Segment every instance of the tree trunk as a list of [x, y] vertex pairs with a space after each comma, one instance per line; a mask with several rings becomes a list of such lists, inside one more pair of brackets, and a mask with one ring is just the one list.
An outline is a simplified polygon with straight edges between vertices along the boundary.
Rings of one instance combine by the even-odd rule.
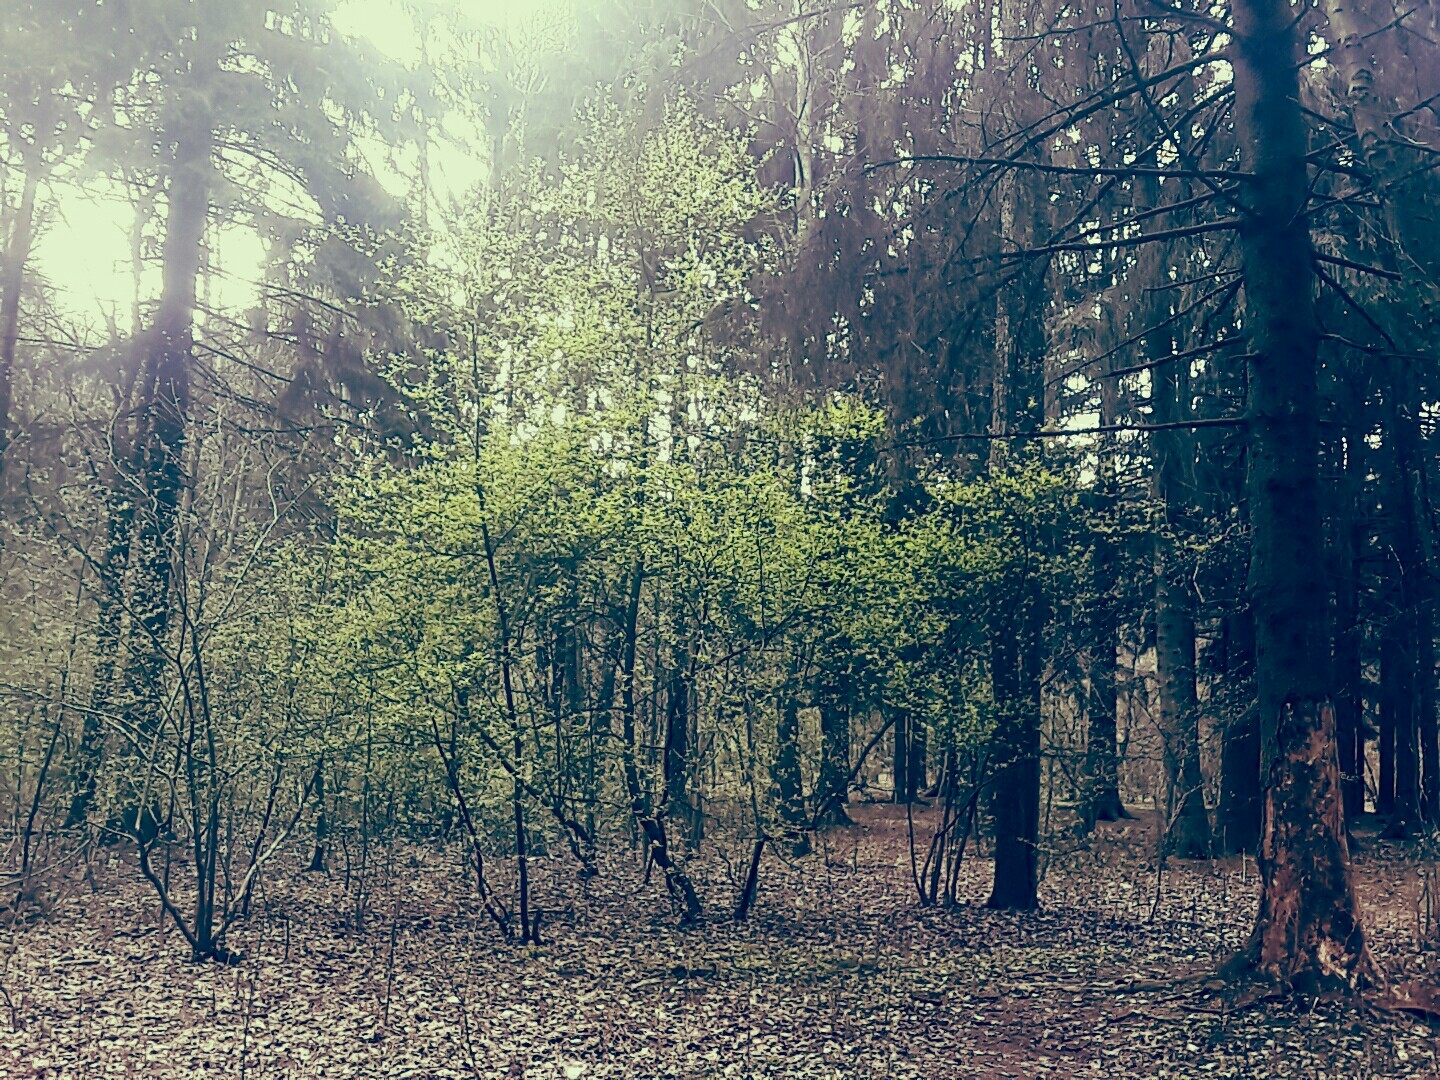
[[[1001, 586], [1002, 603], [990, 614], [991, 683], [996, 715], [992, 808], [995, 830], [994, 880], [988, 906], [1029, 911], [1037, 906], [1040, 784], [1042, 646], [1047, 607], [1040, 577], [1023, 558], [1009, 581]], [[1047, 259], [1030, 256], [1001, 290], [997, 299], [992, 427], [995, 434], [989, 466], [996, 473], [1016, 463], [1038, 460], [1040, 440], [1023, 437], [1040, 429], [1044, 417], [1045, 323]], [[1002, 186], [1000, 214], [1002, 235], [1023, 253], [1042, 234], [1047, 201], [1036, 184], [1034, 173], [1008, 177]], [[1039, 542], [1039, 537], [1022, 537], [1019, 542], [1024, 549]]]
[[926, 788], [928, 780], [928, 732], [923, 721], [912, 714], [907, 718], [908, 736], [908, 754], [906, 778], [907, 788], [907, 802], [914, 802]]
[[678, 654], [668, 684], [663, 766], [665, 793], [664, 813], [667, 819], [679, 822], [684, 837], [692, 848], [699, 843], [698, 820], [689, 798], [690, 733], [689, 688], [685, 673], [685, 656]]
[[662, 815], [653, 812], [650, 795], [640, 778], [637, 750], [637, 709], [636, 686], [639, 629], [638, 622], [645, 568], [640, 563], [633, 572], [625, 618], [620, 677], [621, 751], [623, 776], [634, 819], [646, 838], [649, 858], [662, 870], [668, 893], [681, 909], [682, 924], [691, 925], [700, 919], [701, 907], [698, 895], [684, 869], [672, 854]]
[[1360, 619], [1360, 576], [1359, 561], [1364, 542], [1358, 495], [1364, 482], [1364, 467], [1360, 455], [1360, 440], [1354, 427], [1346, 431], [1335, 532], [1334, 563], [1331, 574], [1335, 587], [1332, 645], [1339, 764], [1346, 820], [1354, 822], [1365, 810], [1364, 670], [1362, 650], [1364, 629]]
[[0, 482], [3, 482], [11, 441], [11, 414], [15, 358], [19, 335], [19, 318], [25, 271], [34, 241], [34, 211], [40, 173], [39, 164], [27, 162], [21, 197], [4, 255], [3, 267], [0, 271]]
[[314, 832], [314, 845], [311, 860], [306, 872], [328, 872], [328, 857], [329, 837], [324, 774], [324, 760], [323, 755], [316, 765], [312, 784], [317, 808], [317, 813]]
[[800, 735], [799, 702], [797, 695], [798, 664], [791, 664], [791, 677], [783, 688], [776, 728], [777, 747], [772, 773], [781, 820], [791, 839], [793, 853], [797, 858], [809, 853], [808, 834], [804, 831], [805, 817], [800, 754]]
[[1039, 632], [1035, 613], [1041, 602], [1038, 583], [1030, 587], [1010, 633], [991, 634], [992, 688], [998, 711], [993, 753], [997, 759], [991, 803], [995, 826], [995, 863], [992, 889], [987, 907], [1030, 911], [1038, 905], [1038, 862], [1041, 734], [1040, 725]]
[[1198, 723], [1199, 710], [1196, 687], [1194, 602], [1185, 584], [1162, 556], [1157, 574], [1156, 607], [1156, 663], [1161, 726], [1165, 734], [1170, 765], [1170, 792], [1166, 842], [1169, 851], [1178, 858], [1206, 858], [1210, 853], [1210, 836], [1199, 756]]
[[1433, 588], [1428, 580], [1421, 585], [1426, 594], [1417, 613], [1417, 670], [1420, 681], [1417, 696], [1417, 724], [1420, 753], [1421, 786], [1420, 807], [1422, 820], [1433, 826], [1440, 823], [1440, 731], [1437, 727], [1437, 697], [1435, 680], [1434, 607], [1429, 595]]
[[893, 769], [894, 776], [893, 801], [898, 804], [907, 804], [915, 802], [925, 788], [927, 776], [928, 738], [923, 722], [919, 722], [912, 712], [901, 710], [895, 714], [893, 729], [894, 742]]
[[[1199, 718], [1196, 666], [1195, 600], [1181, 547], [1193, 514], [1189, 490], [1193, 468], [1192, 434], [1179, 427], [1153, 432], [1154, 488], [1164, 521], [1157, 537], [1155, 587], [1156, 667], [1161, 728], [1166, 742], [1170, 783], [1166, 842], [1170, 851], [1180, 858], [1206, 858], [1210, 852], [1210, 834], [1199, 754]], [[1188, 377], [1180, 371], [1180, 362], [1168, 359], [1153, 370], [1152, 414], [1157, 427], [1190, 419]], [[1147, 334], [1147, 351], [1155, 361], [1171, 355], [1173, 346], [1170, 331], [1152, 328]]]
[[[1242, 710], [1227, 717], [1222, 732], [1221, 793], [1217, 821], [1222, 849], [1229, 854], [1258, 851], [1261, 823], [1260, 766], [1261, 752], [1258, 713], [1250, 704]], [[1243, 692], [1254, 688], [1254, 621], [1248, 608], [1227, 613], [1222, 620], [1221, 637], [1223, 657], [1219, 677], [1232, 687], [1240, 690], [1239, 698], [1253, 703], [1253, 697]]]
[[1421, 494], [1417, 491], [1421, 452], [1417, 391], [1407, 361], [1404, 370], [1398, 363], [1390, 363], [1385, 394], [1389, 475], [1385, 488], [1388, 564], [1394, 584], [1390, 592], [1393, 603], [1381, 637], [1381, 725], [1393, 765], [1387, 780], [1393, 779], [1393, 796], [1387, 835], [1404, 838], [1420, 823], [1419, 716], [1424, 673], [1419, 670], [1420, 639], [1432, 631], [1421, 620], [1426, 569], [1422, 553]]
[[815, 824], [817, 828], [844, 827], [853, 824], [845, 809], [849, 799], [850, 745], [849, 720], [843, 704], [830, 689], [820, 688], [816, 695], [820, 721], [821, 747], [820, 775], [816, 793]]
[[153, 732], [160, 722], [160, 682], [172, 607], [171, 576], [177, 547], [179, 507], [189, 482], [184, 459], [191, 398], [189, 376], [193, 345], [194, 313], [212, 180], [212, 134], [206, 117], [187, 117], [175, 130], [175, 157], [170, 176], [160, 299], [142, 369], [139, 409], [138, 475], [145, 502], [136, 519], [133, 628], [136, 632], [130, 683], [137, 699], [131, 721], [139, 732]]
[[1261, 895], [1255, 930], [1234, 967], [1302, 992], [1324, 987], [1353, 988], [1378, 971], [1367, 949], [1350, 867], [1335, 736], [1335, 719], [1323, 674], [1329, 651], [1326, 640], [1321, 539], [1317, 381], [1318, 346], [1311, 242], [1304, 208], [1308, 193], [1305, 129], [1301, 112], [1295, 23], [1287, 0], [1234, 0], [1236, 127], [1252, 182], [1248, 187], [1249, 215], [1242, 236], [1246, 331], [1250, 346], [1250, 505], [1254, 538], [1250, 574], [1251, 607], [1255, 617], [1264, 804], [1259, 863]]
[[[1102, 435], [1096, 487], [1095, 513], [1100, 525], [1094, 536], [1093, 577], [1096, 606], [1091, 622], [1091, 650], [1082, 818], [1087, 829], [1102, 821], [1117, 821], [1128, 816], [1121, 799], [1118, 784], [1117, 707], [1117, 664], [1120, 630], [1117, 592], [1119, 583], [1120, 554], [1113, 530], [1118, 494], [1114, 438]], [[1102, 378], [1100, 426], [1109, 426], [1118, 420], [1117, 386], [1114, 378]]]

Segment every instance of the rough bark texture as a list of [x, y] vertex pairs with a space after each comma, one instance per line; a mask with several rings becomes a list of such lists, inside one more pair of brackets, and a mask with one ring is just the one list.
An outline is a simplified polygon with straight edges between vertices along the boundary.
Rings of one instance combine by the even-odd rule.
[[1349, 863], [1333, 717], [1323, 671], [1329, 659], [1322, 569], [1317, 384], [1318, 346], [1311, 242], [1303, 210], [1308, 190], [1305, 132], [1299, 102], [1296, 30], [1291, 9], [1286, 0], [1236, 0], [1236, 120], [1247, 167], [1255, 179], [1249, 186], [1249, 216], [1242, 234], [1246, 327], [1250, 343], [1251, 440], [1250, 503], [1254, 536], [1250, 580], [1251, 607], [1255, 615], [1264, 805], [1260, 858], [1261, 898], [1256, 927], [1237, 967], [1296, 990], [1355, 986], [1376, 971], [1365, 944]]

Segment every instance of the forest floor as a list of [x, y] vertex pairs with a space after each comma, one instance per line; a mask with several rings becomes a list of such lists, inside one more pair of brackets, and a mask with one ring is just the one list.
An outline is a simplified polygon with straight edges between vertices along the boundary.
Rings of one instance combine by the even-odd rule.
[[[0, 1077], [181, 1077], [644, 1078], [1257, 1077], [1440, 1077], [1440, 1029], [1403, 1016], [1366, 1012], [1351, 1002], [1240, 1001], [1202, 981], [1241, 941], [1254, 913], [1254, 862], [1170, 863], [1157, 874], [1153, 817], [1103, 826], [1091, 844], [1049, 856], [1041, 912], [1017, 916], [984, 909], [989, 862], [970, 860], [960, 880], [969, 902], [947, 911], [916, 906], [904, 809], [855, 806], [856, 828], [829, 832], [813, 856], [792, 862], [767, 853], [755, 913], [744, 925], [728, 919], [741, 866], [697, 866], [713, 915], [698, 928], [677, 930], [657, 878], [646, 887], [628, 853], [612, 853], [605, 876], [581, 888], [563, 857], [537, 861], [536, 896], [545, 911], [540, 947], [505, 947], [472, 900], [461, 852], [416, 846], [372, 858], [364, 889], [337, 852], [329, 876], [276, 867], [230, 944], [249, 954], [239, 967], [190, 963], [178, 934], [160, 927], [155, 901], [134, 868], [134, 853], [112, 848], [93, 856], [91, 877], [58, 886], [49, 911], [0, 932]], [[1414, 854], [1363, 835], [1358, 869], [1375, 950], [1394, 977], [1434, 979], [1440, 963], [1429, 915], [1435, 871]], [[933, 810], [914, 817], [921, 840], [933, 825]]]

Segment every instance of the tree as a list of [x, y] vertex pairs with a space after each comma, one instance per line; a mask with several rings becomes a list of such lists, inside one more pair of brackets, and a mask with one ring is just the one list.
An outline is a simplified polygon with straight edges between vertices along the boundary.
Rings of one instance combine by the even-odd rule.
[[1264, 802], [1259, 860], [1261, 887], [1259, 915], [1242, 962], [1264, 977], [1293, 988], [1350, 987], [1377, 974], [1368, 952], [1349, 862], [1332, 703], [1319, 673], [1328, 661], [1322, 579], [1317, 388], [1318, 351], [1313, 250], [1303, 209], [1308, 189], [1305, 128], [1299, 102], [1295, 29], [1288, 6], [1278, 0], [1235, 0], [1237, 128], [1253, 180], [1248, 190], [1247, 221], [1242, 233], [1246, 327], [1250, 348], [1250, 503], [1254, 534], [1249, 598], [1255, 615]]

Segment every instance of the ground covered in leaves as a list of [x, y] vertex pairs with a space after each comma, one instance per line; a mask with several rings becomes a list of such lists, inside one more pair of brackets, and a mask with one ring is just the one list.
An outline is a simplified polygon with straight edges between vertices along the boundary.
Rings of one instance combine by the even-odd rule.
[[[783, 1077], [806, 1078], [1091, 1077], [1391, 1077], [1440, 1075], [1440, 1027], [1344, 1002], [1242, 1001], [1202, 980], [1240, 942], [1253, 911], [1254, 866], [1241, 860], [1156, 866], [1152, 821], [1123, 822], [1048, 856], [1042, 912], [1021, 916], [984, 909], [989, 863], [972, 860], [961, 879], [970, 902], [946, 911], [916, 905], [904, 811], [879, 805], [856, 808], [857, 828], [830, 832], [811, 857], [792, 861], [767, 853], [754, 916], [738, 926], [728, 917], [743, 859], [696, 866], [712, 913], [697, 929], [677, 930], [657, 879], [647, 884], [629, 852], [611, 852], [602, 877], [581, 887], [562, 856], [536, 862], [543, 946], [506, 947], [474, 902], [462, 851], [417, 845], [370, 853], [364, 876], [337, 851], [328, 876], [277, 866], [229, 943], [248, 955], [238, 968], [189, 963], [180, 936], [162, 925], [130, 852], [114, 848], [92, 855], [90, 877], [55, 883], [49, 910], [4, 929], [0, 1005], [0, 1075], [8, 1077], [407, 1077], [420, 1078]], [[1431, 866], [1415, 852], [1368, 839], [1358, 862], [1375, 949], [1394, 977], [1433, 979], [1438, 970]], [[924, 810], [915, 817], [921, 841], [931, 824]]]

